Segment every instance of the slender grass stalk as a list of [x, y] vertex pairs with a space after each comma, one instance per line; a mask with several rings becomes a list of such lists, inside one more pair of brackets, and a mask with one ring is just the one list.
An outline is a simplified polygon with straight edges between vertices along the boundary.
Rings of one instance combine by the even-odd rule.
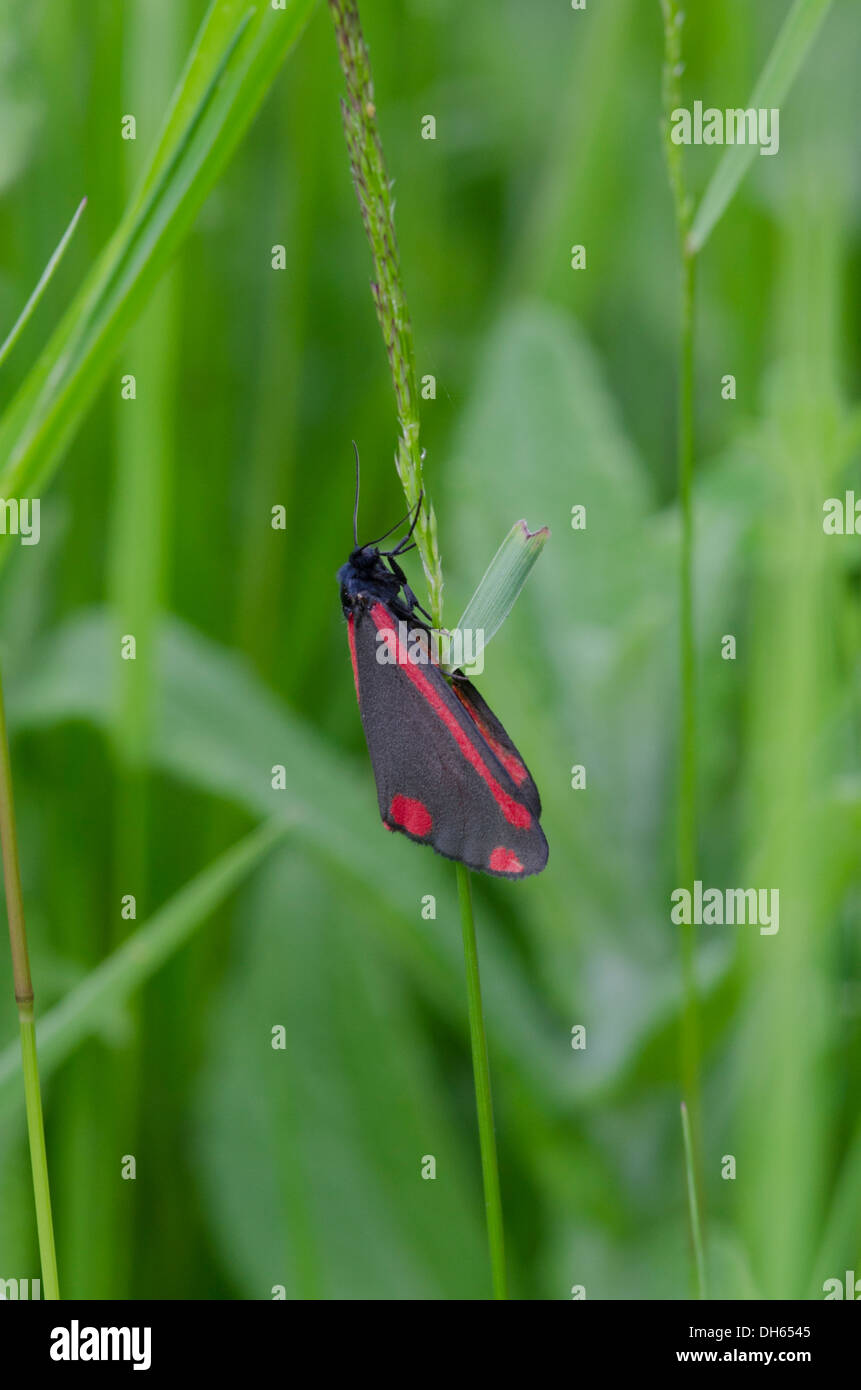
[[[697, 866], [697, 770], [698, 766], [693, 563], [695, 528], [693, 501], [694, 447], [693, 423], [695, 262], [691, 256], [683, 256], [678, 418], [678, 483], [681, 518], [680, 571], [680, 753], [678, 791], [677, 862], [679, 884], [692, 889]], [[700, 1046], [693, 924], [681, 927], [684, 999], [682, 1021], [682, 1071], [684, 1091], [691, 1109], [695, 1132], [699, 1132], [699, 1086]]]
[[504, 1232], [487, 1045], [482, 1003], [479, 966], [474, 920], [470, 874], [465, 866], [458, 864], [456, 869], [464, 948], [474, 1080], [481, 1152], [487, 1226], [494, 1297], [503, 1300], [508, 1298], [504, 1248]]
[[58, 244], [48, 261], [42, 274], [14, 325], [0, 348], [0, 365], [2, 365], [36, 308], [66, 250], [86, 205], [87, 200], [85, 196], [80, 202]]
[[42, 1279], [45, 1299], [59, 1300], [59, 1288], [36, 1046], [34, 996], [29, 960], [19, 862], [10, 755], [1, 680], [0, 682], [0, 832], [15, 995], [19, 1018], [25, 1097]]
[[[693, 562], [695, 531], [693, 499], [694, 457], [694, 393], [695, 259], [688, 240], [693, 206], [686, 188], [681, 147], [670, 140], [671, 112], [681, 105], [681, 27], [684, 19], [677, 0], [661, 0], [665, 43], [663, 81], [664, 133], [668, 173], [675, 209], [680, 262], [680, 324], [677, 429], [678, 488], [681, 526], [679, 581], [679, 672], [680, 676], [676, 848], [677, 883], [691, 890], [697, 874], [697, 710]], [[689, 1179], [697, 1193], [700, 1164], [700, 1036], [695, 960], [694, 925], [681, 926], [682, 987], [683, 991], [680, 1036], [680, 1067], [687, 1140], [690, 1148]]]
[[[697, 707], [694, 620], [693, 551], [695, 535], [693, 500], [694, 454], [694, 370], [696, 257], [733, 197], [753, 159], [754, 146], [727, 147], [695, 212], [686, 188], [682, 148], [670, 139], [671, 113], [681, 106], [682, 29], [683, 17], [678, 0], [661, 0], [664, 28], [663, 108], [665, 149], [670, 185], [674, 199], [681, 268], [678, 422], [678, 484], [681, 519], [680, 572], [680, 706], [677, 844], [678, 884], [692, 888], [697, 866]], [[700, 1044], [693, 925], [682, 926], [683, 1003], [680, 1039], [684, 1129], [692, 1226], [701, 1298], [705, 1296], [699, 1192], [701, 1188]], [[795, 0], [752, 93], [749, 104], [753, 109], [780, 105], [814, 43], [832, 0]]]
[[[356, 0], [329, 0], [348, 95], [341, 102], [344, 128], [354, 184], [373, 259], [372, 292], [393, 380], [400, 432], [395, 463], [410, 508], [423, 496], [415, 536], [428, 586], [430, 611], [437, 626], [441, 620], [443, 582], [435, 515], [423, 483], [423, 462], [419, 439], [419, 411], [413, 335], [403, 287], [394, 221], [394, 203], [377, 127], [372, 75]], [[469, 871], [460, 865], [456, 866], [464, 945], [470, 1024], [470, 1033], [493, 1289], [496, 1299], [507, 1298], [504, 1253], [503, 1223], [487, 1049]]]
[[683, 1101], [680, 1106], [686, 1170], [690, 1222], [694, 1248], [697, 1274], [698, 1297], [702, 1300], [707, 1298], [704, 1254], [691, 1133], [690, 1120], [686, 1105]]
[[[419, 441], [419, 400], [412, 329], [403, 287], [394, 221], [394, 202], [377, 127], [372, 76], [356, 0], [329, 0], [348, 97], [340, 102], [354, 185], [373, 258], [374, 274], [371, 288], [391, 371], [401, 431], [395, 461], [408, 506], [415, 507], [422, 489], [423, 462]], [[425, 493], [415, 535], [429, 591], [430, 607], [435, 625], [440, 622], [443, 584], [435, 515], [429, 499]]]

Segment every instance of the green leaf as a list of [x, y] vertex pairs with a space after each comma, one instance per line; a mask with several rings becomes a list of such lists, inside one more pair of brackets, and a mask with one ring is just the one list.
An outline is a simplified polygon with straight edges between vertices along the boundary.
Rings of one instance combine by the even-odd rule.
[[268, 5], [249, 6], [247, 0], [214, 0], [202, 25], [177, 90], [153, 159], [117, 230], [57, 330], [0, 422], [0, 491], [8, 497], [36, 492], [52, 473], [93, 398], [125, 333], [150, 295], [165, 266], [189, 230], [198, 211], [269, 88], [284, 57], [297, 38], [313, 6], [313, 0], [287, 0], [286, 10], [274, 10]]
[[[236, 910], [242, 924], [221, 993], [213, 1000], [196, 1123], [196, 1159], [214, 1237], [225, 1268], [245, 1297], [270, 1299], [273, 1285], [284, 1285], [288, 1298], [425, 1298], [483, 1296], [487, 1278], [478, 1168], [459, 1116], [459, 1103], [439, 1066], [437, 1048], [403, 976], [367, 931], [365, 918], [376, 910], [339, 877], [322, 878], [301, 848], [289, 848], [275, 856]], [[436, 1159], [436, 1180], [421, 1178], [423, 1155]]]
[[68, 225], [21, 313], [0, 348], [0, 366], [7, 357], [29, 319], [32, 315], [63, 256], [75, 230], [86, 205], [86, 198], [82, 198]]
[[[84, 1039], [100, 1031], [106, 1020], [114, 1019], [118, 1006], [146, 981], [193, 933], [257, 865], [286, 830], [284, 822], [266, 822], [200, 873], [97, 967], [38, 1023], [37, 1034], [40, 1068], [44, 1077]], [[16, 1040], [0, 1054], [0, 1109], [6, 1110], [18, 1097], [23, 1103], [23, 1091], [20, 1085], [21, 1051]]]
[[[758, 109], [780, 107], [811, 48], [831, 4], [831, 0], [796, 0], [778, 35], [768, 59], [748, 101], [748, 108]], [[688, 248], [691, 253], [700, 251], [729, 204], [757, 152], [756, 145], [734, 145], [726, 148], [699, 204], [688, 238]]]
[[[507, 618], [531, 570], [550, 535], [549, 528], [543, 527], [538, 531], [530, 532], [524, 520], [515, 523], [495, 554], [460, 619], [452, 636], [468, 631], [477, 634], [477, 643], [475, 668], [479, 671], [483, 668], [477, 659]], [[472, 668], [464, 664], [463, 670], [469, 674]]]
[[842, 1282], [846, 1268], [856, 1268], [861, 1244], [861, 1124], [857, 1124], [852, 1134], [834, 1185], [817, 1252], [813, 1264], [807, 1296], [812, 1299], [823, 1297], [823, 1284], [828, 1279], [838, 1277]]
[[[514, 514], [546, 520], [555, 536], [501, 631], [481, 690], [523, 754], [541, 792], [551, 857], [534, 910], [546, 921], [550, 995], [581, 972], [573, 940], [561, 940], [552, 922], [575, 898], [584, 919], [608, 940], [618, 917], [641, 920], [644, 884], [655, 880], [655, 786], [653, 762], [642, 750], [662, 746], [666, 703], [672, 692], [672, 630], [675, 557], [656, 523], [649, 478], [630, 443], [594, 350], [577, 322], [550, 307], [526, 301], [503, 315], [488, 336], [473, 394], [454, 439], [452, 472], [457, 492], [446, 569], [447, 591], [463, 593], [467, 556], [493, 547]], [[589, 814], [579, 814], [569, 772], [573, 763], [588, 761], [590, 766]], [[585, 527], [572, 529], [572, 507], [584, 508]], [[617, 849], [621, 838], [630, 851], [622, 863]]]

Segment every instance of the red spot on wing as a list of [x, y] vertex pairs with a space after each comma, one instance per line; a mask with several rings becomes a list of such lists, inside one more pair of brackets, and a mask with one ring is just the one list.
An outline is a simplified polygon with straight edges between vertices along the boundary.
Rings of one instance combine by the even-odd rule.
[[397, 794], [392, 801], [389, 812], [391, 819], [398, 825], [416, 837], [425, 837], [432, 828], [432, 817], [426, 806], [419, 800], [407, 797], [401, 794]]
[[516, 755], [504, 747], [492, 733], [487, 725], [480, 717], [477, 711], [454, 682], [452, 689], [481, 732], [485, 740], [491, 748], [495, 755], [514, 781], [519, 787], [527, 777], [526, 767]]
[[350, 650], [357, 699], [360, 703], [359, 683], [355, 636], [354, 624], [355, 624], [354, 614], [350, 613], [348, 620], [348, 634]]
[[[478, 751], [469, 739], [456, 718], [418, 666], [410, 662], [398, 637], [395, 633], [399, 667], [416, 687], [451, 733], [464, 757], [484, 780], [507, 821], [518, 828], [531, 828], [532, 816], [528, 809], [512, 797], [498, 782]], [[377, 602], [370, 611], [378, 630], [391, 631], [391, 618], [383, 605]]]
[[492, 851], [489, 861], [489, 867], [493, 872], [514, 873], [523, 872], [524, 867], [512, 850], [504, 847], [497, 847]]

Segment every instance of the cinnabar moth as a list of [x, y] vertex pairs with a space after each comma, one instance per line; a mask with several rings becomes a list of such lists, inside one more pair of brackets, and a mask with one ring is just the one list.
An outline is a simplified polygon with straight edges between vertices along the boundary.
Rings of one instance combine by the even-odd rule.
[[[541, 807], [538, 791], [517, 748], [473, 685], [459, 671], [447, 676], [438, 664], [410, 656], [420, 645], [429, 646], [430, 617], [417, 601], [396, 558], [409, 549], [422, 498], [407, 534], [391, 551], [380, 551], [378, 541], [359, 546], [357, 537], [358, 453], [354, 549], [337, 574], [343, 611], [346, 616], [356, 692], [377, 788], [380, 813], [385, 826], [472, 868], [512, 880], [540, 872], [546, 865], [549, 848], [539, 822]], [[377, 656], [383, 639], [397, 659], [381, 663]]]

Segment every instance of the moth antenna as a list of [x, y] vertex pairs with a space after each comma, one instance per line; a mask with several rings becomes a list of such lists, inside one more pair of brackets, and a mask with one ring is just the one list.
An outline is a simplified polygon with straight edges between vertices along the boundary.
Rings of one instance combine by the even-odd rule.
[[421, 509], [423, 498], [423, 487], [420, 491], [419, 496], [415, 505], [415, 512], [406, 540], [409, 541], [413, 535]]
[[390, 553], [396, 555], [404, 553], [410, 542], [414, 532], [420, 512], [423, 498], [423, 488], [415, 505], [415, 514], [413, 518], [407, 535], [399, 542], [397, 547]]
[[[397, 530], [411, 517], [412, 507], [403, 517], [382, 535], [374, 540], [366, 543], [370, 546], [377, 545]], [[389, 553], [398, 553], [397, 550]]]
[[358, 550], [358, 536], [357, 531], [358, 519], [360, 481], [360, 467], [359, 452], [357, 444], [355, 440], [352, 441], [355, 455], [356, 473], [355, 498], [353, 522], [354, 540], [354, 546]]

